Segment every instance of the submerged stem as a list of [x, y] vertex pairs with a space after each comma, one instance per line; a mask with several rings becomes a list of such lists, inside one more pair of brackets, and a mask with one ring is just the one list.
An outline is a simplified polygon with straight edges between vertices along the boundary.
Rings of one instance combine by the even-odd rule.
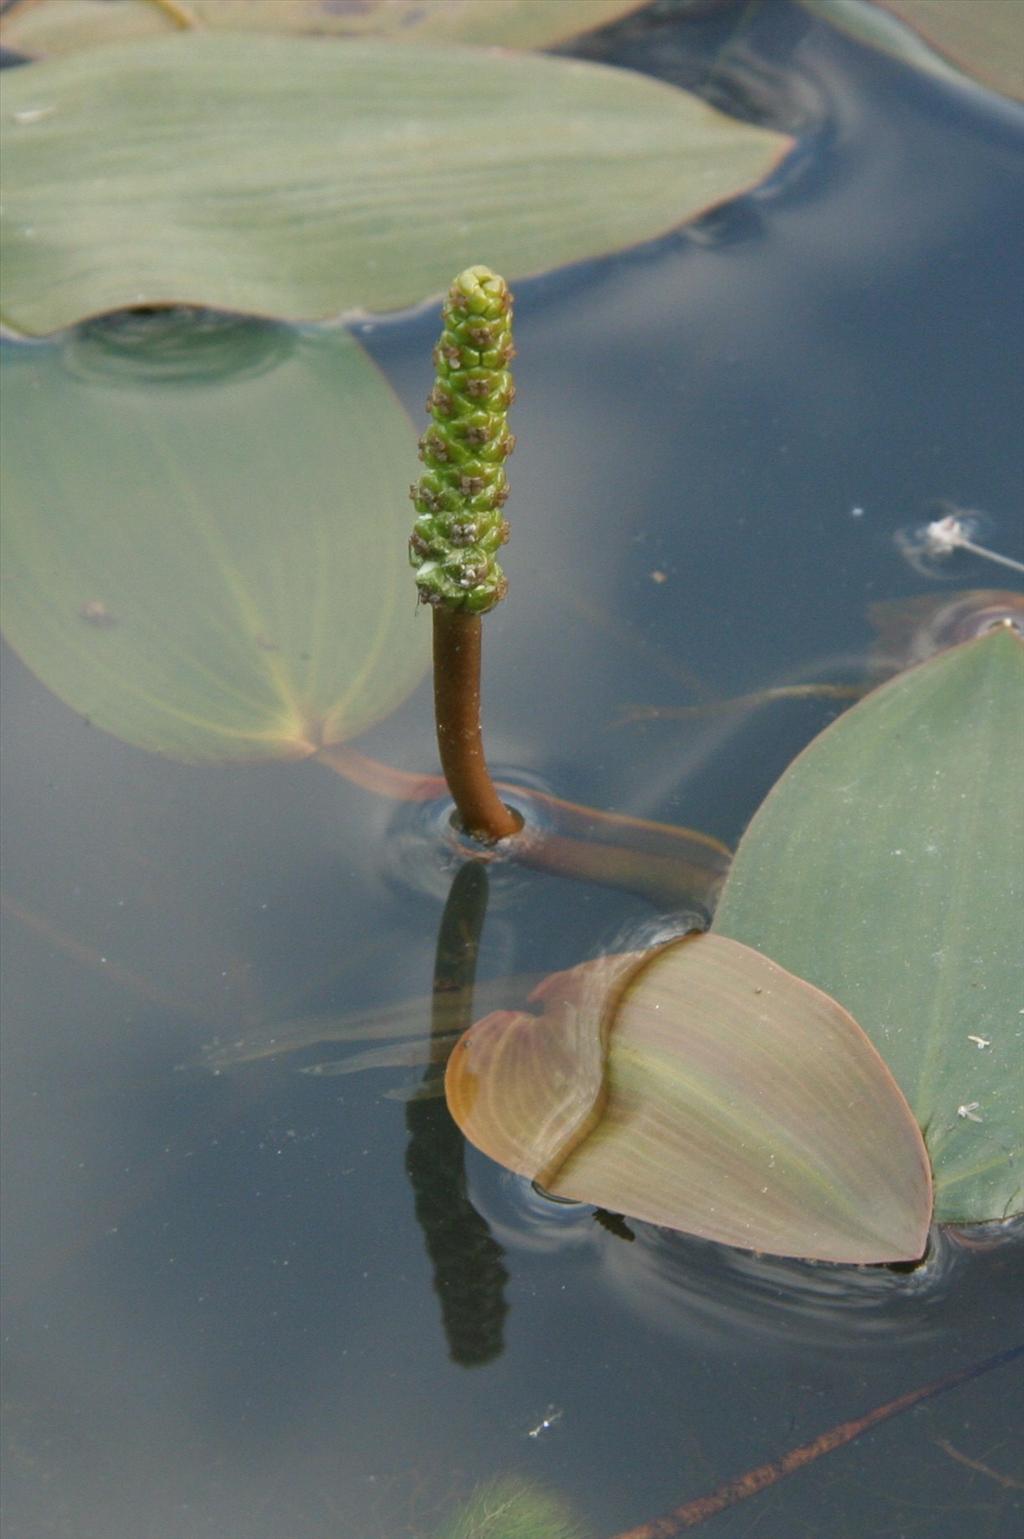
[[522, 819], [501, 801], [489, 773], [482, 744], [480, 710], [481, 615], [439, 607], [433, 609], [434, 689], [436, 734], [442, 767], [465, 832], [489, 844], [518, 832], [522, 825]]

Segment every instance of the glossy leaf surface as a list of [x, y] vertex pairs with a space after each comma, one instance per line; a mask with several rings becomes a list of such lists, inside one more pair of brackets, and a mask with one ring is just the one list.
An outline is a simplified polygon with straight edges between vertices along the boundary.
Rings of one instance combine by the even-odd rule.
[[893, 1078], [859, 1027], [837, 1003], [749, 948], [715, 935], [697, 935], [673, 943], [649, 955], [604, 958], [548, 980], [533, 996], [545, 1013], [501, 1012], [479, 1021], [453, 1050], [445, 1081], [450, 1110], [468, 1137], [491, 1157], [540, 1183], [547, 1191], [733, 1245], [770, 1253], [851, 1262], [915, 1259], [924, 1249], [931, 1204], [930, 1176], [921, 1136]]
[[853, 1013], [891, 1067], [924, 1132], [936, 1180], [936, 1218], [953, 1222], [1003, 1219], [1024, 1209], [1024, 1016], [1021, 1012], [1021, 966], [1024, 955], [1024, 804], [1020, 781], [1024, 728], [1024, 644], [1011, 626], [948, 650], [881, 686], [816, 738], [776, 784], [742, 839], [716, 912], [713, 930], [756, 947], [834, 996]]
[[[255, 31], [312, 33], [346, 37], [385, 36], [397, 42], [457, 42], [523, 48], [544, 48], [573, 35], [606, 25], [637, 8], [646, 0], [468, 0], [453, 5], [450, 0], [359, 0], [358, 4], [338, 6], [337, 0], [184, 0], [185, 10], [203, 28]], [[113, 6], [106, 0], [36, 0], [15, 13], [2, 29], [6, 46], [24, 53], [52, 55], [104, 43], [165, 35], [180, 28], [172, 13], [152, 0], [120, 0]]]
[[8, 347], [3, 356], [4, 630], [17, 652], [58, 696], [99, 726], [132, 744], [194, 762], [302, 757], [359, 732], [394, 709], [419, 681], [428, 663], [429, 627], [417, 623], [405, 555], [408, 469], [416, 454], [411, 424], [365, 352], [341, 329], [306, 338], [267, 323], [169, 313], [94, 324], [56, 344]]
[[16, 331], [43, 335], [87, 316], [133, 305], [183, 303], [297, 319], [403, 307], [441, 291], [462, 267], [483, 260], [513, 278], [646, 240], [762, 179], [789, 143], [784, 137], [726, 118], [694, 97], [635, 73], [558, 58], [453, 47], [412, 49], [388, 43], [194, 33], [85, 51], [12, 71], [5, 94], [4, 321]]

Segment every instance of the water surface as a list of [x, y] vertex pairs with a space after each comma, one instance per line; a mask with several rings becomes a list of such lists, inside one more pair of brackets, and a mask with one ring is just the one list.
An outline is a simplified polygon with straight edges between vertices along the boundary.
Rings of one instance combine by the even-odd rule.
[[[468, 1150], [463, 1300], [442, 1314], [416, 1205], [431, 1207], [430, 1177], [407, 1175], [410, 1130], [437, 1144], [437, 1202], [451, 1202], [461, 1158], [436, 1104], [417, 1118], [388, 1092], [416, 1078], [403, 1068], [334, 1079], [295, 1072], [324, 1050], [203, 1073], [201, 1047], [277, 1020], [348, 1014], [429, 993], [438, 923], [451, 868], [437, 855], [432, 809], [397, 808], [315, 766], [194, 769], [128, 748], [87, 725], [5, 651], [6, 1415], [11, 1538], [386, 1539], [423, 1535], [479, 1480], [511, 1471], [547, 1481], [572, 1498], [596, 1535], [611, 1536], [888, 1399], [1021, 1338], [1021, 1245], [962, 1251], [946, 1239], [917, 1275], [766, 1261], [636, 1225], [616, 1234], [585, 1209], [551, 1204]], [[746, 715], [622, 723], [635, 704], [695, 704], [794, 679], [859, 677], [872, 641], [868, 605], [941, 587], [907, 566], [894, 540], [945, 500], [987, 511], [989, 541], [1020, 557], [1020, 258], [1022, 113], [996, 97], [911, 73], [778, 3], [713, 72], [717, 20], [691, 34], [670, 5], [605, 33], [591, 53], [732, 99], [799, 135], [798, 149], [762, 189], [655, 245], [520, 284], [509, 600], [488, 622], [486, 719], [492, 757], [502, 769], [577, 801], [690, 825], [733, 843], [784, 764], [841, 706], [806, 699]], [[1021, 1491], [959, 1461], [949, 1448], [1021, 1481], [1020, 1372], [1009, 1368], [932, 1402], [713, 1521], [728, 1536], [1006, 1536], [1020, 1520]], [[492, 884], [479, 976], [544, 972], [644, 938], [668, 920], [638, 898], [526, 871], [502, 870]], [[418, 422], [437, 316], [420, 312], [359, 329]], [[435, 768], [426, 688], [359, 746], [406, 770]], [[946, 587], [991, 585], [979, 562], [954, 560]]]

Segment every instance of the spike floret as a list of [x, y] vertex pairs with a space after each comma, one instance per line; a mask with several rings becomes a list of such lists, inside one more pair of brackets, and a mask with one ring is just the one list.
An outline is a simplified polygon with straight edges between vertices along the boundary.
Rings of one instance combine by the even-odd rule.
[[508, 537], [508, 526], [500, 511], [509, 494], [503, 465], [515, 443], [507, 425], [507, 412], [515, 393], [508, 365], [515, 353], [511, 335], [512, 299], [503, 279], [484, 266], [473, 266], [456, 277], [443, 308], [444, 329], [433, 354], [437, 377], [426, 405], [433, 421], [419, 442], [420, 456], [426, 470], [410, 492], [417, 514], [409, 547], [421, 601], [469, 613], [484, 613], [504, 596], [507, 584], [495, 554]]

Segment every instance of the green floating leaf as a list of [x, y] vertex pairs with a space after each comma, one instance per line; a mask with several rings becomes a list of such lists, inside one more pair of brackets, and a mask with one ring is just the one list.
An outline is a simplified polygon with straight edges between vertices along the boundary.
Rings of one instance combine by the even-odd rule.
[[15, 331], [42, 335], [87, 316], [129, 306], [180, 302], [295, 319], [404, 307], [445, 289], [452, 273], [481, 258], [517, 277], [645, 240], [762, 179], [791, 141], [724, 117], [693, 96], [630, 72], [556, 58], [454, 47], [413, 49], [387, 43], [195, 33], [95, 49], [14, 70], [5, 87], [4, 319]]
[[[1020, 793], [1024, 676], [1024, 643], [1009, 622], [980, 638], [952, 648], [883, 685], [821, 734], [783, 775], [754, 818], [737, 851], [715, 918], [713, 930], [750, 944], [833, 996], [855, 1015], [893, 1071], [924, 1133], [936, 1180], [936, 1219], [953, 1223], [1001, 1219], [1024, 1210], [1024, 1016], [1021, 1012], [1022, 896], [1024, 889], [1024, 798]], [[869, 1101], [858, 1108], [867, 1130], [874, 1122], [875, 1109]]]
[[697, 935], [672, 943], [650, 955], [605, 958], [549, 979], [532, 997], [544, 1006], [543, 1016], [501, 1011], [475, 1024], [452, 1052], [445, 1080], [449, 1107], [464, 1133], [484, 1152], [553, 1193], [748, 1249], [845, 1263], [916, 1259], [924, 1251], [931, 1206], [930, 1174], [920, 1133], [888, 1069], [856, 1023], [836, 1002], [750, 948], [716, 935]]
[[300, 757], [362, 731], [397, 707], [419, 681], [428, 663], [428, 629], [415, 623], [404, 548], [408, 466], [414, 455], [413, 427], [365, 352], [341, 329], [306, 338], [267, 323], [167, 312], [93, 324], [60, 344], [7, 347], [2, 360], [3, 401], [4, 630], [12, 645], [50, 689], [93, 722], [127, 742], [192, 762]]
[[[579, 33], [601, 27], [644, 5], [647, 0], [468, 0], [453, 5], [450, 0], [358, 0], [357, 4], [339, 6], [336, 0], [180, 0], [180, 19], [190, 14], [200, 27], [255, 32], [294, 32], [341, 36], [385, 36], [397, 42], [460, 42], [522, 48], [545, 48]], [[37, 0], [15, 11], [1, 32], [6, 46], [24, 53], [53, 55], [110, 42], [163, 35], [181, 26], [172, 8], [164, 8], [155, 0], [66, 0]]]
[[868, 4], [863, 0], [803, 0], [804, 5], [858, 40], [927, 73], [958, 79], [965, 73], [1007, 95], [1024, 100], [1024, 4], [1019, 0], [884, 0], [884, 4]]

